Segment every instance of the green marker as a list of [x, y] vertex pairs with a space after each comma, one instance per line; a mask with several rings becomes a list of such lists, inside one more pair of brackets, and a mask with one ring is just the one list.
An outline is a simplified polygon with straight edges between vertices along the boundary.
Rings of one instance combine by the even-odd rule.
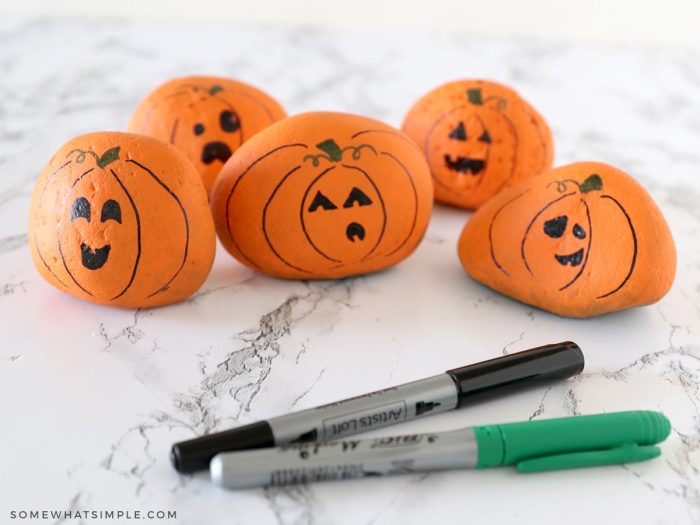
[[211, 460], [210, 469], [212, 480], [221, 486], [232, 489], [368, 477], [449, 469], [484, 468], [513, 465], [522, 473], [629, 463], [651, 459], [660, 455], [660, 449], [654, 445], [666, 439], [671, 431], [670, 421], [661, 413], [650, 411], [630, 411], [614, 413], [482, 426], [441, 433], [409, 435], [362, 440], [351, 439], [321, 443], [300, 443], [259, 450], [220, 453]]

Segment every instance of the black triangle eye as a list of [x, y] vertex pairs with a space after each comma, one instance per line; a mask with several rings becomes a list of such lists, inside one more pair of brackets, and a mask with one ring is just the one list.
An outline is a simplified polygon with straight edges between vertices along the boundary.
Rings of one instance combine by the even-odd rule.
[[108, 220], [113, 220], [120, 224], [122, 223], [121, 213], [121, 209], [119, 204], [114, 200], [110, 199], [103, 204], [101, 215], [101, 222], [105, 222]]
[[316, 195], [308, 209], [309, 212], [314, 212], [320, 207], [324, 210], [332, 210], [337, 209], [337, 206], [332, 203], [328, 198], [319, 191], [317, 191]]
[[449, 138], [456, 140], [465, 141], [467, 140], [466, 130], [463, 122], [461, 120], [457, 126], [449, 134]]
[[85, 218], [89, 223], [91, 218], [91, 212], [90, 205], [88, 201], [84, 196], [76, 198], [71, 207], [70, 218], [71, 222], [78, 218]]
[[348, 208], [353, 207], [356, 202], [361, 206], [364, 206], [372, 204], [372, 200], [363, 192], [357, 187], [353, 187], [342, 208]]
[[240, 129], [240, 120], [238, 116], [235, 112], [228, 110], [223, 110], [220, 115], [220, 125], [223, 131], [228, 132], [234, 132]]
[[549, 220], [544, 223], [544, 233], [550, 237], [555, 238], [560, 238], [563, 234], [565, 232], [568, 221], [568, 216], [561, 216]]
[[577, 223], [576, 225], [575, 223], [573, 230], [573, 234], [576, 238], [581, 239], [585, 239], [586, 237], [586, 233], [584, 229]]
[[487, 130], [484, 130], [484, 131], [480, 137], [479, 136], [479, 141], [490, 144], [491, 142], [491, 138]]

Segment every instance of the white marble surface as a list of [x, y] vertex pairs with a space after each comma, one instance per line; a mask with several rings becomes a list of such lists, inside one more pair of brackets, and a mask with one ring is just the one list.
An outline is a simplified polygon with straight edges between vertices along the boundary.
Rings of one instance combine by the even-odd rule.
[[[471, 521], [561, 523], [698, 523], [700, 519], [700, 184], [700, 55], [685, 50], [570, 46], [557, 42], [445, 37], [404, 33], [341, 33], [93, 21], [9, 20], [0, 21], [0, 401], [1, 432], [0, 523], [10, 523], [11, 509], [176, 509], [178, 524], [379, 524]], [[183, 304], [153, 310], [129, 311], [96, 306], [65, 296], [42, 281], [33, 268], [26, 242], [28, 202], [34, 179], [53, 152], [72, 135], [95, 130], [123, 128], [131, 108], [152, 87], [169, 77], [190, 73], [230, 75], [257, 84], [273, 93], [292, 112], [328, 108], [364, 114], [398, 125], [411, 102], [435, 84], [458, 77], [479, 76], [514, 84], [548, 119], [555, 132], [558, 164], [587, 159], [613, 163], [637, 176], [653, 194], [670, 223], [679, 251], [678, 275], [669, 296], [656, 305], [583, 321], [560, 318], [509, 300], [469, 280], [456, 258], [456, 240], [468, 213], [437, 206], [425, 241], [411, 259], [381, 274], [335, 282], [283, 282], [252, 273], [219, 250], [215, 267], [200, 292]], [[396, 384], [508, 352], [563, 339], [577, 340], [587, 354], [587, 368], [581, 378], [386, 430], [382, 434], [627, 409], [657, 409], [669, 415], [674, 427], [659, 459], [641, 464], [523, 476], [508, 468], [477, 472], [464, 471], [322, 484], [307, 487], [226, 492], [210, 484], [204, 475], [178, 476], [167, 463], [170, 443], [203, 433]]]

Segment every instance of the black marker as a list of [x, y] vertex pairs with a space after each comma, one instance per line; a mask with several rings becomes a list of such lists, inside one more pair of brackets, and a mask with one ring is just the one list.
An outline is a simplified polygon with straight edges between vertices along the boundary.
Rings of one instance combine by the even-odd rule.
[[310, 441], [328, 441], [460, 407], [468, 400], [478, 400], [481, 394], [489, 396], [539, 380], [564, 379], [580, 373], [584, 367], [584, 355], [573, 341], [544, 346], [451, 370], [439, 375], [325, 405], [254, 423], [175, 444], [171, 451], [171, 461], [177, 472], [186, 473], [207, 469], [212, 458], [221, 452], [271, 447], [283, 444]]

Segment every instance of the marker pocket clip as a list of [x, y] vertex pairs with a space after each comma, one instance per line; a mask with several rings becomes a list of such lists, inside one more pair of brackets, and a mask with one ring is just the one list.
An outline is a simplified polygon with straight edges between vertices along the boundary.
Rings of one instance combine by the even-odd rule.
[[608, 465], [617, 465], [643, 461], [658, 457], [662, 452], [657, 446], [641, 446], [635, 442], [607, 449], [582, 451], [534, 458], [522, 460], [515, 465], [519, 473], [530, 473], [554, 470], [558, 470]]

